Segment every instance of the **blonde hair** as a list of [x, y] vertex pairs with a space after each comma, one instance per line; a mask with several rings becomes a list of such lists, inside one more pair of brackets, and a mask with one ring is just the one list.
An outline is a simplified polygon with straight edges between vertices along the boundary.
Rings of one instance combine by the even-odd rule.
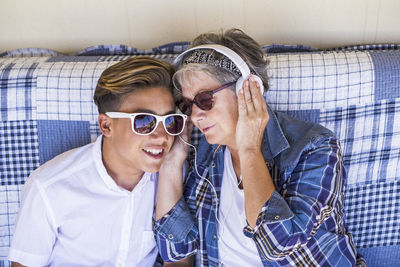
[[174, 72], [173, 66], [169, 63], [145, 56], [139, 56], [137, 57], [129, 58], [111, 66], [104, 70], [99, 79], [96, 87], [93, 99], [98, 108], [99, 113], [104, 113], [110, 111], [117, 111], [121, 103], [122, 98], [126, 95], [138, 89], [153, 87], [163, 87], [170, 90], [172, 94], [172, 84], [171, 79]]

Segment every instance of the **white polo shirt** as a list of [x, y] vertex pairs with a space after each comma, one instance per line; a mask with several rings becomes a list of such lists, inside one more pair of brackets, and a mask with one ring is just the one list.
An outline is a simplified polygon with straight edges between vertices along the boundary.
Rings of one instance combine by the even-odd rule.
[[152, 229], [152, 219], [154, 208], [157, 183], [157, 174], [145, 173], [141, 180], [131, 192], [119, 187], [108, 174], [103, 164], [101, 151], [102, 135], [94, 143], [63, 153], [45, 164], [32, 173], [23, 189], [20, 210], [9, 254], [9, 260], [30, 266], [153, 266], [158, 252], [156, 246]]

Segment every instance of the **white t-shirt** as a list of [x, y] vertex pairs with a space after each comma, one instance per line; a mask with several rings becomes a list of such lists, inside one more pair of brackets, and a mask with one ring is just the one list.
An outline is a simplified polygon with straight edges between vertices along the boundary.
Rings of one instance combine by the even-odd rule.
[[32, 173], [23, 190], [20, 210], [9, 254], [9, 260], [30, 266], [153, 266], [158, 252], [156, 246], [152, 229], [152, 218], [154, 210], [157, 181], [157, 174], [145, 173], [140, 181], [131, 192], [119, 187], [108, 174], [103, 164], [101, 151], [102, 135], [93, 143], [61, 154]]
[[227, 146], [224, 153], [224, 170], [223, 174], [221, 192], [219, 212], [219, 221], [218, 242], [219, 260], [222, 265], [231, 267], [238, 266], [263, 266], [254, 241], [250, 238], [246, 237], [243, 232], [243, 228], [247, 225], [245, 213], [244, 198], [244, 191], [239, 188], [237, 178], [233, 168], [231, 154]]

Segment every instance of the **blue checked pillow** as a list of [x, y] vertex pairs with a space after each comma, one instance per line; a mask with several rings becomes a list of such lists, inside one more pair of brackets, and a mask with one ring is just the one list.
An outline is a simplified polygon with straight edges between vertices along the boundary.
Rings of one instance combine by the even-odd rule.
[[[400, 56], [399, 45], [345, 47], [322, 51], [303, 46], [274, 46], [263, 47], [268, 53], [270, 72], [270, 88], [264, 97], [273, 109], [286, 112], [295, 117], [319, 123], [335, 132], [340, 139], [348, 177], [345, 195], [345, 204], [347, 225], [354, 238], [355, 244], [370, 266], [395, 266], [400, 260]], [[53, 51], [41, 50], [19, 50], [0, 54], [0, 116], [0, 266], [9, 264], [6, 259], [19, 205], [21, 187], [34, 169], [62, 152], [91, 142], [100, 134], [97, 124], [97, 109], [93, 102], [92, 97], [97, 80], [104, 69], [117, 62], [131, 56], [146, 54], [170, 62], [187, 47], [188, 43], [174, 43], [148, 50], [140, 50], [124, 46], [96, 46], [80, 51], [74, 56], [61, 55]], [[195, 128], [191, 142], [197, 144], [200, 137], [199, 131]]]

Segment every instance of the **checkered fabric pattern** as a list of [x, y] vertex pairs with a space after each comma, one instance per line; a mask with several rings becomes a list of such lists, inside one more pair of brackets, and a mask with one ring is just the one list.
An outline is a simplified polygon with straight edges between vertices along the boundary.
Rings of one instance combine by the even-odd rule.
[[174, 42], [150, 49], [144, 50], [131, 47], [124, 45], [99, 45], [90, 47], [82, 50], [75, 54], [81, 56], [96, 55], [108, 56], [115, 55], [150, 55], [173, 54], [178, 54], [186, 50], [189, 46], [189, 42]]
[[38, 144], [37, 125], [36, 121], [0, 121], [0, 185], [14, 185], [23, 184], [31, 172], [39, 166], [39, 146]]
[[[394, 44], [341, 47], [323, 51], [304, 46], [287, 46], [275, 45], [262, 47], [269, 53], [270, 90], [263, 96], [272, 108], [302, 119], [319, 123], [335, 132], [341, 143], [348, 177], [345, 204], [347, 224], [359, 249], [368, 256], [366, 261], [378, 262], [383, 266], [400, 260], [400, 253], [396, 254], [392, 251], [400, 251], [400, 186], [400, 45]], [[120, 45], [91, 47], [70, 55], [63, 55], [52, 50], [23, 49], [0, 54], [0, 228], [0, 266], [10, 266], [6, 259], [19, 206], [20, 190], [26, 179], [33, 170], [56, 154], [94, 140], [100, 134], [97, 124], [97, 109], [92, 100], [97, 79], [105, 68], [119, 61], [135, 55], [148, 55], [170, 62], [189, 46], [187, 42], [180, 42], [145, 50]], [[191, 142], [196, 145], [202, 135], [196, 127], [193, 132]]]
[[320, 117], [320, 123], [335, 132], [341, 140], [345, 165], [348, 175], [347, 185], [352, 186], [357, 186], [357, 184], [366, 184], [392, 181], [400, 178], [400, 99], [394, 99], [392, 100], [384, 100], [362, 105], [352, 105], [348, 107], [340, 107], [333, 109], [327, 109], [321, 110]]
[[0, 266], [9, 266], [9, 262], [5, 260], [8, 255], [9, 247], [14, 229], [15, 225], [14, 223], [16, 219], [18, 213], [20, 201], [22, 185], [18, 184], [14, 185], [5, 185], [0, 186], [0, 260]]
[[38, 120], [86, 121], [90, 121], [91, 139], [93, 142], [99, 133], [97, 129], [97, 119], [98, 113], [97, 108], [93, 101], [93, 95], [98, 79], [103, 71], [108, 67], [116, 63], [116, 61], [100, 62], [85, 61], [83, 62], [76, 61], [68, 62], [56, 62], [46, 62], [42, 64], [40, 69], [37, 74], [37, 85], [36, 94], [37, 116]]
[[400, 204], [400, 180], [384, 183], [365, 184], [358, 187], [352, 187], [348, 189], [345, 194], [347, 203], [346, 208], [346, 221], [349, 227], [350, 232], [353, 233], [354, 240], [358, 247], [362, 248], [366, 248], [384, 246], [392, 246], [399, 245], [400, 236], [399, 225], [400, 214], [397, 211]]
[[1, 119], [2, 121], [9, 120], [26, 120], [35, 119], [35, 107], [34, 94], [33, 90], [36, 82], [36, 74], [37, 66], [46, 60], [46, 57], [38, 58], [27, 58], [24, 57], [20, 58], [0, 58], [0, 94], [1, 98], [0, 105]]
[[0, 58], [3, 57], [35, 57], [54, 56], [60, 55], [62, 54], [58, 52], [50, 49], [36, 48], [23, 48], [21, 49], [17, 49], [5, 52], [0, 54]]

